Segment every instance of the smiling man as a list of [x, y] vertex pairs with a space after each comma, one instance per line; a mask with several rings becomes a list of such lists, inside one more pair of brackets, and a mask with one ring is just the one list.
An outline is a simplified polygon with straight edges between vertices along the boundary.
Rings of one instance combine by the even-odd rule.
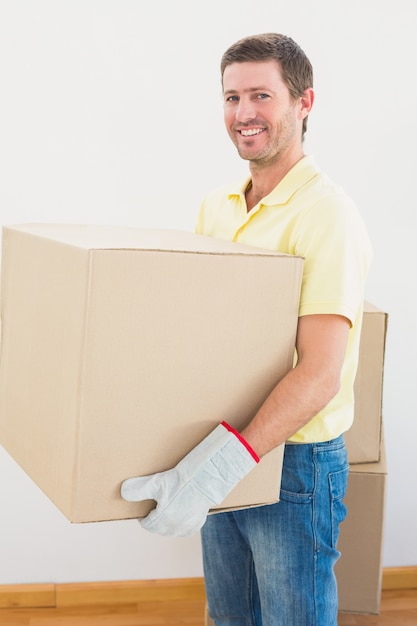
[[[240, 434], [223, 422], [172, 470], [143, 479], [128, 479], [122, 486], [122, 496], [133, 501], [154, 497], [158, 506], [140, 523], [150, 531], [173, 535], [189, 535], [201, 528], [204, 570], [209, 612], [217, 626], [337, 626], [337, 587], [333, 568], [340, 555], [337, 549], [339, 526], [346, 513], [343, 503], [349, 468], [343, 435], [352, 424], [354, 409], [353, 387], [357, 365], [363, 306], [364, 285], [372, 252], [364, 224], [353, 201], [317, 167], [312, 157], [304, 154], [303, 139], [314, 100], [312, 67], [304, 52], [290, 37], [269, 33], [245, 38], [230, 46], [221, 61], [225, 126], [241, 158], [249, 161], [249, 175], [246, 180], [214, 190], [202, 203], [197, 226], [198, 233], [305, 257], [294, 368], [280, 381]], [[280, 500], [277, 504], [207, 516], [209, 507], [220, 502], [272, 447], [285, 443]], [[253, 323], [263, 323], [261, 310]]]
[[297, 361], [294, 368], [275, 388], [241, 435], [260, 457], [275, 446], [286, 441], [280, 502], [275, 505], [209, 516], [202, 530], [204, 568], [209, 611], [217, 626], [337, 626], [337, 587], [333, 568], [340, 554], [337, 549], [338, 528], [345, 515], [343, 500], [347, 483], [348, 467], [343, 435], [353, 421], [353, 385], [357, 364], [362, 315], [363, 292], [371, 251], [366, 229], [353, 201], [316, 166], [312, 157], [304, 154], [303, 140], [314, 101], [312, 65], [303, 51], [290, 37], [269, 33], [244, 38], [231, 46], [223, 55], [221, 65], [225, 127], [241, 158], [248, 161], [250, 174], [246, 180], [214, 190], [201, 204], [197, 232], [305, 257], [297, 339]]

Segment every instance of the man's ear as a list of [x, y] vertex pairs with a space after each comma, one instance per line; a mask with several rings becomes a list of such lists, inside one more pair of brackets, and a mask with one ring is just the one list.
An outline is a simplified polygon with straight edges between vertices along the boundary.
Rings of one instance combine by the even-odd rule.
[[315, 95], [313, 88], [307, 88], [304, 92], [300, 99], [300, 110], [301, 118], [303, 119], [308, 116], [313, 106]]

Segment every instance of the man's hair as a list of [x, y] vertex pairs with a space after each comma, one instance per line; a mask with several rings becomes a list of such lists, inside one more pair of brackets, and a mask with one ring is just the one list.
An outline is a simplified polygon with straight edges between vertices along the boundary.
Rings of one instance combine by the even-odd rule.
[[[281, 34], [273, 33], [264, 33], [243, 38], [229, 47], [223, 55], [221, 61], [221, 75], [222, 79], [226, 67], [232, 63], [257, 62], [272, 60], [277, 61], [280, 67], [282, 78], [289, 90], [291, 97], [295, 99], [302, 96], [305, 90], [313, 87], [313, 69], [310, 61], [302, 49], [290, 38]], [[303, 121], [303, 136], [307, 127], [307, 116]]]

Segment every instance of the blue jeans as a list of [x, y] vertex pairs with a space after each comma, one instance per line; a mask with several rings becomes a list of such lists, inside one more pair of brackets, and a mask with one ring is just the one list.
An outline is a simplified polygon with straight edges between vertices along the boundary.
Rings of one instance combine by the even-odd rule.
[[275, 504], [237, 511], [214, 514], [209, 516], [201, 532], [202, 540], [204, 573], [209, 613], [217, 626], [337, 626], [338, 597], [334, 566], [340, 555], [337, 549], [340, 522], [345, 518], [346, 510], [343, 500], [346, 491], [349, 467], [343, 436], [328, 442], [309, 444], [289, 444], [285, 445], [280, 501]]

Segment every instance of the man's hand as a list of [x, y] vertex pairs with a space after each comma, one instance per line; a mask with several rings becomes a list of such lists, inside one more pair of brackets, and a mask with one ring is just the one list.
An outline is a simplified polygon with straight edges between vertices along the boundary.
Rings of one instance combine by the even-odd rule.
[[178, 463], [173, 469], [148, 476], [131, 478], [124, 481], [121, 487], [121, 495], [126, 501], [156, 500], [158, 506], [139, 522], [145, 529], [162, 535], [181, 536], [190, 536], [198, 532], [205, 522], [209, 510], [212, 506], [220, 504], [245, 475], [260, 461], [257, 455], [234, 429], [224, 422], [219, 426]]

